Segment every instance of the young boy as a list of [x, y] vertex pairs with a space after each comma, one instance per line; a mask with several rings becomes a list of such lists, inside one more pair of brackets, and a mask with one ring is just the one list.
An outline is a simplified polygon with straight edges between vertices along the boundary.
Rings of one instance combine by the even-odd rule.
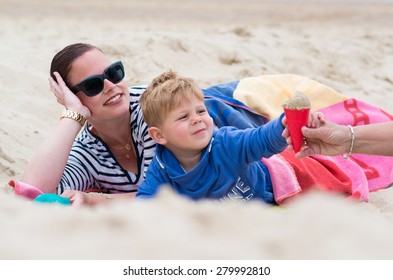
[[145, 180], [138, 188], [137, 198], [152, 198], [157, 192], [160, 186], [165, 184], [169, 185], [178, 193], [195, 200], [206, 198], [225, 200], [229, 198], [241, 201], [247, 201], [251, 199], [260, 199], [269, 203], [275, 203], [269, 172], [265, 165], [261, 162], [261, 157], [268, 157], [281, 152], [288, 146], [285, 140], [281, 135], [284, 129], [282, 122], [283, 114], [277, 119], [273, 120], [262, 126], [243, 130], [232, 127], [215, 128], [212, 120], [206, 108], [202, 91], [191, 79], [179, 76], [174, 71], [167, 71], [153, 80], [140, 99], [144, 119], [149, 127], [149, 134], [157, 143], [156, 154], [147, 171]]

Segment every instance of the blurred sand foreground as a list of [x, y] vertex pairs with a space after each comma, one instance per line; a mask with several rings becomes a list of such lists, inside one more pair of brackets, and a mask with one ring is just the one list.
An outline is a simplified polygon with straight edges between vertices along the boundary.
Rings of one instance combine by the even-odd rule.
[[393, 5], [387, 1], [357, 1], [363, 4], [344, 4], [340, 1], [306, 1], [295, 5], [296, 1], [267, 2], [246, 0], [152, 1], [98, 1], [0, 0], [0, 93], [1, 97], [0, 124], [0, 259], [135, 259], [139, 258], [180, 259], [391, 259], [393, 255], [393, 193], [390, 188], [373, 193], [368, 203], [354, 203], [325, 194], [316, 194], [303, 197], [285, 210], [269, 209], [259, 204], [242, 205], [205, 203], [191, 204], [166, 191], [158, 200], [147, 203], [122, 203], [90, 209], [81, 209], [36, 205], [13, 196], [5, 186], [10, 179], [20, 179], [25, 166], [37, 147], [56, 125], [61, 108], [51, 94], [47, 80], [50, 62], [55, 53], [68, 44], [76, 42], [89, 42], [100, 47], [115, 59], [122, 58], [130, 85], [145, 84], [166, 69], [171, 68], [196, 79], [203, 87], [257, 75], [290, 73], [307, 76], [327, 85], [344, 94], [373, 104], [393, 114]]

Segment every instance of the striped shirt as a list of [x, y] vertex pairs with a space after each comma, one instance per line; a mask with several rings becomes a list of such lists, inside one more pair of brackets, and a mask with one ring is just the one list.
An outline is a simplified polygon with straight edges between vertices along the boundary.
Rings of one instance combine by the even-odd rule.
[[114, 156], [105, 142], [90, 132], [91, 125], [86, 125], [75, 140], [72, 147], [65, 169], [57, 190], [59, 195], [66, 190], [73, 190], [84, 191], [93, 190], [110, 193], [116, 193], [135, 192], [145, 177], [147, 169], [155, 154], [155, 143], [148, 134], [148, 128], [142, 117], [142, 112], [139, 103], [139, 98], [145, 89], [145, 87], [132, 87], [130, 90], [130, 109], [131, 113], [130, 124], [133, 142], [137, 155], [139, 173], [135, 174], [122, 168]]

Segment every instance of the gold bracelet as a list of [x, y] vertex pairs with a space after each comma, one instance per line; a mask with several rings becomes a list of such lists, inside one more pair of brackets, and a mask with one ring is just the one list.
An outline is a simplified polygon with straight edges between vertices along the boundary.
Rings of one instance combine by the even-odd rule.
[[68, 118], [72, 119], [80, 123], [82, 127], [85, 124], [86, 120], [86, 118], [84, 116], [77, 112], [69, 110], [70, 109], [65, 109], [61, 115], [59, 119]]
[[345, 159], [347, 159], [351, 156], [353, 149], [355, 140], [355, 136], [353, 127], [351, 125], [347, 125], [348, 129], [349, 128], [351, 132], [351, 143], [350, 148], [348, 153], [345, 153], [341, 156]]

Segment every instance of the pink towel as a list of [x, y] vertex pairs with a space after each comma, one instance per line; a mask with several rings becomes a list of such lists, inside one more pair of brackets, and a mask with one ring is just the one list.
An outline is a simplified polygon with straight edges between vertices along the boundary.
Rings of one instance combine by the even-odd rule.
[[[352, 98], [345, 101], [318, 110], [325, 114], [327, 120], [332, 121], [339, 124], [356, 126], [382, 122], [393, 121], [393, 116], [379, 108], [367, 103]], [[360, 167], [363, 171], [367, 179], [369, 191], [374, 191], [389, 186], [393, 181], [393, 157], [368, 155], [353, 154], [349, 160]], [[346, 162], [340, 157], [331, 157], [339, 166]]]

